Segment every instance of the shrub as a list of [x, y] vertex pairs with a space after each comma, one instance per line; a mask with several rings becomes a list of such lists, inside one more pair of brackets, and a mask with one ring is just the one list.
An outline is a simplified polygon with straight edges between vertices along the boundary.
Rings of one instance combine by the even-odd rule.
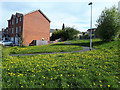
[[105, 8], [102, 12], [98, 20], [97, 21], [98, 25], [97, 32], [101, 40], [105, 41], [109, 41], [113, 40], [116, 35], [118, 31], [118, 26], [119, 28], [118, 23], [119, 23], [118, 18], [118, 9], [115, 7], [111, 7], [113, 8], [107, 9]]

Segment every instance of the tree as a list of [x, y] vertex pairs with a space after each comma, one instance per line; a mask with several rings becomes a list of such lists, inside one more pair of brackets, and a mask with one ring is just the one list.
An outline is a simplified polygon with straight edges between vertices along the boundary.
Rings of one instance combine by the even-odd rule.
[[65, 30], [66, 30], [65, 33], [64, 40], [73, 40], [75, 38], [75, 34], [76, 35], [80, 32], [75, 29], [70, 27], [66, 27]]
[[61, 38], [63, 41], [67, 40], [71, 40], [75, 38], [75, 34], [76, 35], [80, 32], [76, 30], [75, 29], [70, 27], [66, 27], [65, 30], [62, 30], [56, 31], [52, 34], [51, 39], [53, 42], [56, 38], [57, 39]]
[[62, 30], [66, 29], [65, 28], [65, 26], [63, 22]]
[[97, 29], [97, 33], [101, 40], [105, 41], [109, 41], [113, 39], [114, 39], [115, 36], [118, 31], [118, 10], [114, 5], [113, 7], [109, 9], [105, 8], [102, 12], [98, 20], [97, 21], [98, 25]]

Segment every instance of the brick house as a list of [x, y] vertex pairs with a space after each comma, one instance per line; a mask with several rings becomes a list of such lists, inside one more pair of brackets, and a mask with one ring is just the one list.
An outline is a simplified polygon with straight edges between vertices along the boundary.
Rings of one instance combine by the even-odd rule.
[[9, 37], [8, 31], [8, 27], [4, 28], [6, 29], [2, 28], [2, 32], [1, 30], [2, 34], [2, 40], [5, 41], [7, 40], [8, 42], [10, 35]]
[[50, 37], [50, 21], [40, 10], [36, 10], [36, 11], [31, 12], [24, 15], [20, 13], [16, 13], [15, 15], [12, 15], [10, 20], [8, 20], [8, 33], [10, 37], [9, 39], [16, 45], [19, 45], [22, 40], [24, 42], [22, 43], [26, 46], [28, 46], [35, 40], [42, 40], [49, 41]]

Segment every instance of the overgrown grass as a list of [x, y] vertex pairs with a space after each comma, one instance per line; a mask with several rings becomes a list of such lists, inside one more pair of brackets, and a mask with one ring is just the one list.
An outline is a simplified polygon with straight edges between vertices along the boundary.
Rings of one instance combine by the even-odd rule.
[[33, 46], [19, 47], [8, 47], [7, 49], [9, 50], [10, 54], [21, 54], [36, 53], [41, 53], [56, 52], [64, 52], [75, 51], [83, 49], [81, 46], [69, 45], [67, 45], [63, 43], [55, 43], [57, 44], [52, 44], [40, 46]]
[[[2, 81], [3, 79], [2, 87], [5, 88], [10, 88], [8, 87], [17, 88], [44, 88], [42, 87], [49, 88], [118, 88], [119, 76], [118, 69], [118, 55], [119, 57], [118, 48], [118, 41], [111, 41], [111, 42], [100, 44], [96, 44], [96, 49], [92, 51], [83, 52], [77, 53], [55, 54], [45, 55], [23, 56], [13, 57], [4, 58], [2, 63], [3, 67], [2, 74], [3, 74]], [[83, 43], [85, 42], [89, 42], [87, 41], [83, 41]]]

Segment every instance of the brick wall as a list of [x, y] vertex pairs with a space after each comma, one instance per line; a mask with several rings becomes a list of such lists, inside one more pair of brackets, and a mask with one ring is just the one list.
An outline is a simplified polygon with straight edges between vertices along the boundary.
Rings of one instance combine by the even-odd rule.
[[50, 23], [39, 11], [35, 11], [35, 12], [30, 13], [23, 16], [23, 39], [24, 43], [23, 44], [27, 46], [34, 40], [42, 40], [43, 37], [46, 41], [49, 41], [50, 37]]

